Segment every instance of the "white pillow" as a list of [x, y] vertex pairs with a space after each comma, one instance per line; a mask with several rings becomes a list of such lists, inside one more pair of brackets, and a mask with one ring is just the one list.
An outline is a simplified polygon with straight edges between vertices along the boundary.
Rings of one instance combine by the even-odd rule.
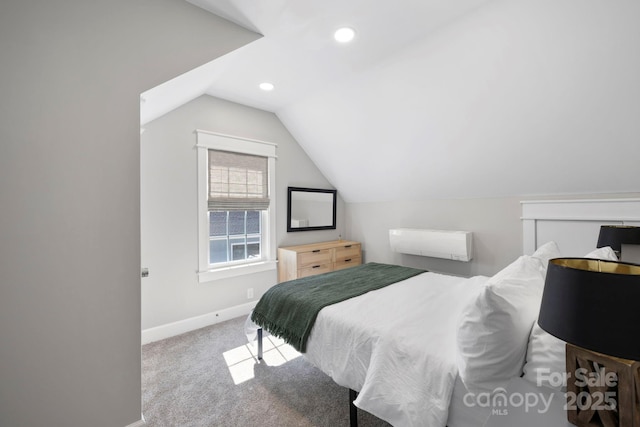
[[558, 245], [553, 241], [549, 241], [537, 249], [532, 256], [538, 258], [542, 263], [545, 270], [545, 276], [549, 260], [555, 258], [562, 257]]
[[457, 362], [460, 377], [469, 391], [491, 391], [501, 386], [512, 377], [519, 377], [522, 373], [529, 338], [533, 324], [537, 318], [544, 284], [544, 269], [542, 259], [530, 256], [522, 256], [488, 280], [475, 299], [471, 300], [464, 309], [459, 320], [459, 327], [457, 333], [457, 345], [458, 349]]
[[530, 382], [539, 386], [544, 386], [560, 390], [564, 390], [565, 383], [561, 380], [566, 370], [566, 359], [565, 342], [553, 336], [542, 329], [536, 321], [531, 333], [527, 349], [526, 363], [523, 368], [524, 373], [523, 377]]
[[[526, 363], [523, 368], [524, 374], [524, 378], [535, 384], [549, 387], [560, 390], [564, 390], [564, 383], [560, 381], [566, 370], [566, 359], [565, 342], [551, 335], [542, 329], [536, 322], [532, 330], [527, 349]], [[585, 258], [589, 258], [615, 261], [619, 261], [611, 247], [604, 247], [595, 250], [585, 255]]]
[[603, 260], [614, 261], [620, 261], [612, 248], [608, 246], [605, 247], [602, 247], [588, 253], [584, 258], [590, 258]]

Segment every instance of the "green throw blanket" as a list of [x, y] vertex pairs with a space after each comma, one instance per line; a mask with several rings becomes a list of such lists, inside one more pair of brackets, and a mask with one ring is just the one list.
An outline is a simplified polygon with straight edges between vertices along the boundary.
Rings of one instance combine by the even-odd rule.
[[399, 266], [375, 263], [368, 263], [363, 265], [328, 273], [303, 278], [281, 283], [271, 288], [262, 296], [252, 314], [251, 318], [255, 323], [271, 333], [282, 338], [300, 352], [306, 352], [306, 343], [318, 313], [323, 307], [349, 299], [423, 273], [425, 270]]

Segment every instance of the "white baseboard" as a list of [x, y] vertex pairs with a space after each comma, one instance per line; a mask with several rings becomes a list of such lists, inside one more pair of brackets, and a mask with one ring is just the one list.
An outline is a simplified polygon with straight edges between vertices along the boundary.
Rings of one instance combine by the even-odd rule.
[[146, 422], [142, 413], [141, 415], [141, 419], [133, 423], [126, 426], [127, 427], [142, 427], [146, 426]]
[[[142, 330], [141, 341], [142, 345], [185, 333], [228, 320], [245, 315], [248, 315], [258, 302], [256, 300], [248, 303], [221, 310], [190, 318], [155, 327]], [[126, 427], [135, 427], [133, 425]]]

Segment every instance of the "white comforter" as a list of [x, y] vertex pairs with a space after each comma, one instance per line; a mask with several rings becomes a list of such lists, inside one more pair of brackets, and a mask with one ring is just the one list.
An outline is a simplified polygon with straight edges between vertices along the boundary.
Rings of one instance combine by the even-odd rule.
[[475, 294], [488, 277], [463, 278], [428, 272], [349, 300], [323, 308], [317, 318], [307, 344], [306, 358], [331, 377], [338, 384], [361, 392], [355, 402], [356, 406], [396, 426], [446, 426], [448, 408], [457, 374], [456, 357], [456, 328], [459, 315], [466, 302]]

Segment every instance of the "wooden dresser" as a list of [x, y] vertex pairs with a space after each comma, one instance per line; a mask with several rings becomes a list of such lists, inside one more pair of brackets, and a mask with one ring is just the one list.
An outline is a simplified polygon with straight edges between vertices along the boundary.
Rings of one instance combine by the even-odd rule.
[[362, 264], [361, 245], [359, 242], [341, 240], [333, 241], [302, 245], [278, 248], [278, 281], [281, 282], [347, 268]]

